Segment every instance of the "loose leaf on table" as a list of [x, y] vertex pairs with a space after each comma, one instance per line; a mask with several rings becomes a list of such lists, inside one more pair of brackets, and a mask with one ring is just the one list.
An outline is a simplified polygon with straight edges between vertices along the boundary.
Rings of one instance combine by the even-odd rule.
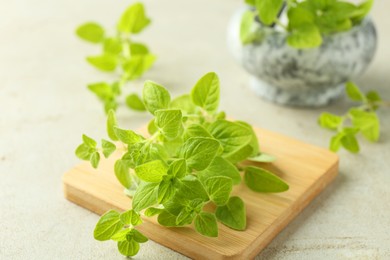
[[210, 72], [203, 76], [196, 84], [193, 88], [191, 92], [191, 97], [194, 104], [204, 109], [209, 112], [215, 112], [219, 106], [220, 90], [220, 86], [219, 79], [216, 73]]
[[268, 171], [264, 169], [252, 166], [248, 166], [245, 170], [245, 182], [248, 187], [253, 190], [257, 192], [282, 192], [288, 190], [289, 186], [280, 178]]
[[241, 198], [237, 197], [231, 197], [226, 205], [222, 206], [218, 206], [215, 213], [216, 218], [225, 225], [233, 229], [240, 230], [245, 230], [246, 228], [246, 211], [244, 203]]
[[96, 240], [103, 241], [108, 240], [123, 227], [123, 224], [120, 219], [120, 215], [117, 211], [111, 210], [107, 212], [100, 218], [100, 219], [96, 225], [94, 232], [94, 237]]
[[195, 217], [194, 224], [196, 231], [205, 236], [212, 237], [217, 237], [218, 235], [218, 228], [216, 218], [214, 214], [206, 212], [201, 212]]
[[80, 38], [89, 42], [93, 43], [97, 43], [101, 42], [104, 38], [104, 29], [98, 24], [94, 22], [88, 22], [84, 24], [83, 24], [77, 28], [76, 33]]

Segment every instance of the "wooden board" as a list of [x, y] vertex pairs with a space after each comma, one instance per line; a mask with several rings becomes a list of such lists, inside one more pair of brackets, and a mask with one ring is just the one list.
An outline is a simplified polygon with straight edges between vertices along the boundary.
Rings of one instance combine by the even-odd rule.
[[[196, 233], [192, 227], [172, 228], [166, 228], [158, 225], [156, 219], [145, 218], [145, 222], [138, 229], [151, 239], [159, 243], [194, 259], [247, 259], [254, 258], [296, 215], [335, 178], [338, 172], [338, 159], [337, 155], [325, 149], [311, 145], [262, 129], [255, 129], [260, 141], [262, 151], [277, 156], [277, 161], [270, 165], [262, 164], [263, 167], [273, 170], [289, 184], [290, 188], [287, 192], [276, 194], [262, 194], [251, 191], [243, 184], [236, 186], [233, 192], [241, 197], [245, 202], [247, 210], [247, 231], [237, 231], [230, 229], [219, 223], [219, 238], [204, 237]], [[129, 209], [131, 205], [131, 200], [123, 194], [123, 189], [115, 177], [113, 170], [113, 164], [116, 158], [111, 158], [107, 160], [102, 160], [98, 171], [91, 168], [88, 163], [82, 163], [65, 174], [63, 178], [65, 197], [71, 201], [98, 214], [102, 214], [110, 209], [125, 210]]]

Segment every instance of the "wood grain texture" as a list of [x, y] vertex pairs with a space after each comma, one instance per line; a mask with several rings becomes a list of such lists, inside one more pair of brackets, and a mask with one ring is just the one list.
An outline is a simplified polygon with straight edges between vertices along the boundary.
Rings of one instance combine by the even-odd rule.
[[[251, 191], [243, 184], [236, 186], [233, 193], [239, 195], [245, 201], [247, 212], [247, 229], [243, 231], [235, 231], [219, 223], [219, 238], [204, 237], [196, 233], [192, 227], [166, 228], [157, 224], [156, 218], [144, 218], [145, 222], [138, 229], [151, 239], [159, 243], [194, 259], [247, 259], [254, 258], [274, 237], [334, 179], [338, 172], [338, 159], [337, 155], [325, 149], [310, 145], [294, 139], [262, 129], [256, 128], [262, 151], [277, 156], [277, 161], [272, 164], [261, 164], [262, 167], [270, 169], [281, 177], [289, 184], [290, 188], [287, 192], [276, 194], [262, 194]], [[65, 197], [71, 201], [98, 214], [102, 214], [111, 208], [123, 211], [131, 208], [131, 199], [124, 195], [123, 189], [115, 177], [113, 170], [113, 165], [116, 159], [113, 155], [110, 159], [101, 161], [100, 168], [96, 170], [89, 166], [88, 162], [78, 165], [65, 174], [63, 178]]]

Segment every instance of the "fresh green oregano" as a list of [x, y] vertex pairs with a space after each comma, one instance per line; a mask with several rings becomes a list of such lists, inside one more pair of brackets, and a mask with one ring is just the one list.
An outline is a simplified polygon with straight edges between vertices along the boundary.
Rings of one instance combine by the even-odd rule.
[[[110, 110], [116, 110], [118, 103], [118, 99], [121, 94], [123, 88], [127, 82], [140, 78], [145, 72], [149, 70], [156, 60], [156, 56], [149, 51], [148, 47], [144, 44], [133, 40], [133, 37], [141, 32], [149, 25], [151, 20], [147, 17], [143, 4], [139, 3], [135, 3], [127, 8], [120, 18], [117, 24], [116, 33], [113, 35], [108, 34], [102, 26], [94, 22], [88, 22], [81, 25], [77, 28], [76, 33], [81, 39], [91, 43], [100, 45], [101, 53], [97, 55], [86, 57], [87, 62], [97, 69], [106, 72], [119, 72], [118, 80], [111, 83], [103, 82], [90, 83], [87, 88], [92, 92], [103, 102], [106, 113]], [[138, 94], [132, 93], [127, 96], [125, 102], [128, 107], [134, 110], [141, 111], [145, 111], [145, 107], [141, 99]]]
[[[122, 213], [112, 210], [103, 215], [95, 227], [94, 237], [99, 241], [112, 240], [117, 242], [120, 253], [126, 256], [134, 256], [139, 250], [139, 244], [148, 240], [136, 227], [142, 223], [141, 216], [146, 217], [156, 216], [159, 224], [168, 227], [178, 227], [193, 224], [197, 232], [205, 236], [218, 237], [218, 222], [237, 230], [246, 230], [246, 211], [244, 202], [239, 196], [232, 196], [233, 187], [241, 182], [242, 178], [239, 170], [243, 170], [245, 182], [250, 189], [257, 192], [282, 192], [288, 190], [288, 185], [281, 179], [272, 173], [257, 166], [245, 167], [242, 161], [272, 162], [274, 157], [260, 152], [257, 136], [250, 125], [244, 122], [227, 120], [224, 113], [218, 111], [220, 95], [220, 85], [218, 76], [212, 72], [203, 76], [196, 84], [190, 94], [171, 99], [169, 92], [162, 86], [150, 81], [146, 82], [143, 91], [142, 102], [147, 110], [154, 116], [148, 127], [149, 135], [144, 135], [118, 126], [113, 110], [108, 111], [107, 130], [109, 138], [117, 143], [102, 140], [101, 149], [95, 141], [83, 134], [83, 142], [76, 150], [76, 155], [83, 160], [89, 160], [94, 168], [98, 167], [100, 151], [106, 157], [115, 151], [120, 157], [116, 162], [114, 168], [117, 179], [123, 185], [126, 194], [133, 198], [131, 209]], [[207, 204], [213, 204], [215, 211], [205, 210]]]
[[[278, 26], [284, 29], [288, 32], [287, 42], [290, 46], [300, 49], [317, 47], [322, 45], [322, 36], [349, 30], [354, 26], [361, 23], [361, 22], [371, 9], [374, 0], [369, 0], [357, 5], [349, 2], [337, 0], [304, 0], [300, 1], [296, 0], [245, 0], [252, 8], [243, 15], [241, 23], [240, 37], [243, 44], [248, 44], [262, 39], [263, 33], [255, 28], [254, 24], [259, 22], [266, 27], [273, 27]], [[287, 24], [283, 24], [280, 19], [281, 15], [286, 15], [288, 20]]]
[[382, 107], [389, 107], [390, 103], [382, 100], [379, 94], [375, 91], [370, 91], [365, 94], [352, 82], [346, 82], [346, 93], [350, 100], [359, 104], [358, 106], [350, 108], [348, 112], [341, 116], [325, 112], [321, 114], [318, 120], [319, 125], [323, 128], [334, 131], [335, 135], [330, 139], [330, 149], [336, 152], [342, 147], [352, 153], [357, 153], [361, 150], [356, 136], [360, 133], [364, 138], [371, 142], [377, 142], [380, 136], [380, 122], [377, 114], [377, 110]]

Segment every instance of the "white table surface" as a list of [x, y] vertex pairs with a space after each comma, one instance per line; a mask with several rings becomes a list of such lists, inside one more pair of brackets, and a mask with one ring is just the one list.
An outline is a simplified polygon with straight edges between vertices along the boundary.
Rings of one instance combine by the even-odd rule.
[[[0, 259], [122, 259], [114, 242], [101, 243], [93, 239], [92, 232], [98, 216], [65, 200], [63, 196], [61, 180], [63, 173], [80, 161], [74, 156], [74, 149], [80, 142], [82, 132], [97, 138], [105, 136], [105, 117], [100, 104], [86, 89], [86, 83], [113, 78], [91, 68], [83, 59], [87, 55], [98, 53], [98, 49], [77, 39], [74, 34], [75, 27], [84, 21], [95, 20], [113, 29], [116, 19], [131, 1], [61, 0], [1, 0], [0, 5], [0, 246]], [[147, 9], [153, 19], [153, 24], [138, 38], [146, 41], [159, 58], [155, 66], [144, 78], [160, 82], [176, 94], [187, 92], [200, 76], [209, 71], [217, 71], [222, 81], [222, 108], [232, 117], [321, 146], [326, 147], [331, 134], [317, 127], [316, 118], [323, 109], [293, 109], [274, 105], [257, 98], [248, 86], [248, 76], [233, 60], [226, 47], [226, 26], [231, 15], [242, 2], [237, 0], [190, 1], [174, 0], [158, 1], [146, 0]], [[390, 259], [390, 109], [379, 112], [383, 122], [381, 141], [375, 145], [362, 141], [362, 153], [356, 156], [341, 151], [340, 174], [332, 185], [317, 198], [259, 255], [257, 259]], [[379, 44], [376, 56], [368, 71], [357, 82], [366, 90], [373, 88], [381, 92], [384, 98], [390, 99], [390, 34], [389, 1], [377, 0], [373, 13], [379, 33]], [[184, 259], [185, 257], [153, 242], [144, 244], [136, 259]], [[122, 106], [118, 114], [122, 126], [136, 128], [147, 122], [147, 116], [129, 111]], [[346, 100], [340, 100], [325, 110], [342, 113], [349, 105]], [[139, 81], [133, 84], [140, 90], [143, 82]]]

